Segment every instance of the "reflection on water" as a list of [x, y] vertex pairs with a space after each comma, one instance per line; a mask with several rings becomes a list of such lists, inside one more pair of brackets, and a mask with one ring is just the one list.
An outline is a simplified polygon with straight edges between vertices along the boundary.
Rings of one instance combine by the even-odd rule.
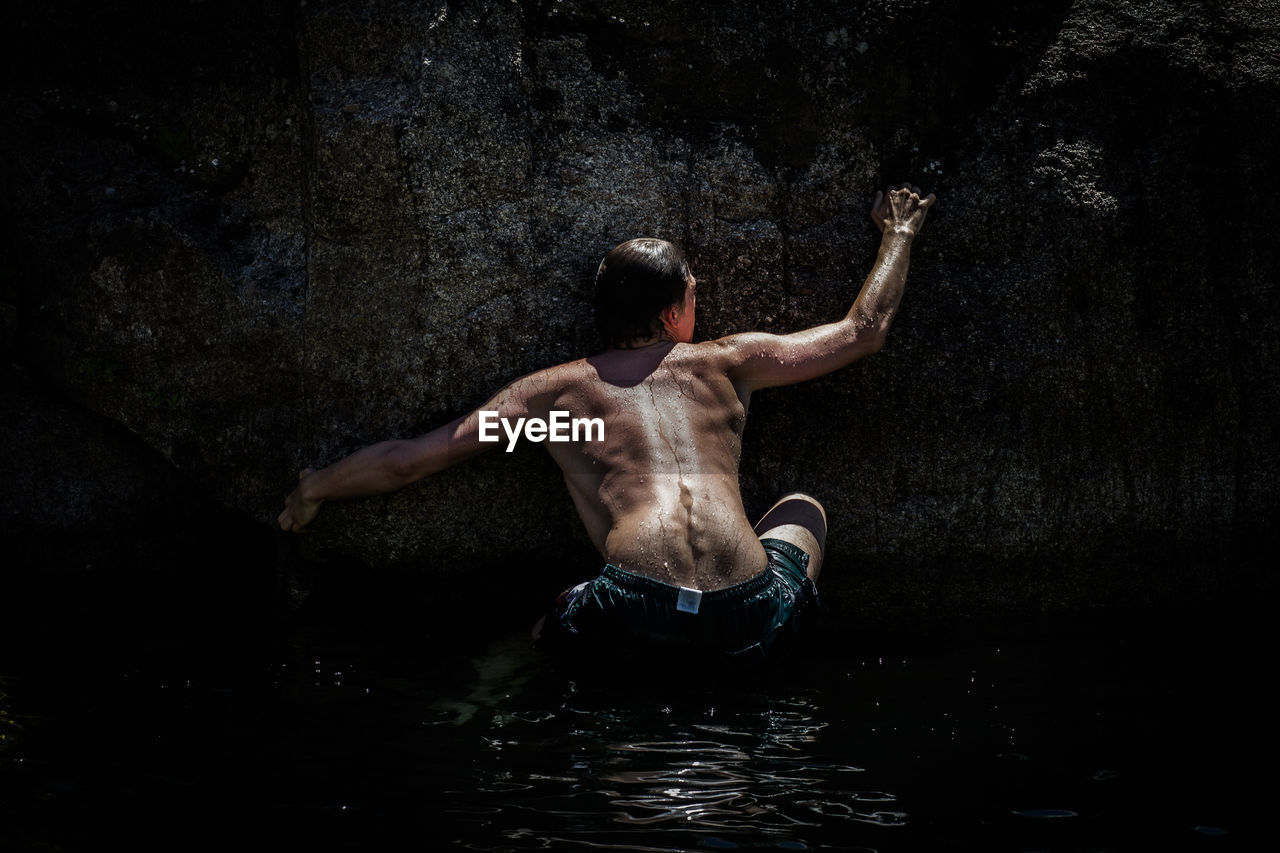
[[[560, 794], [577, 800], [598, 799], [596, 807], [618, 825], [689, 830], [726, 830], [785, 837], [795, 826], [813, 826], [826, 815], [876, 820], [876, 812], [855, 809], [851, 802], [893, 803], [893, 796], [880, 792], [862, 792], [840, 785], [843, 800], [822, 796], [822, 786], [844, 774], [862, 773], [861, 767], [834, 763], [817, 764], [802, 749], [824, 725], [805, 711], [789, 707], [732, 713], [709, 706], [699, 712], [707, 717], [731, 716], [732, 724], [702, 724], [675, 719], [658, 726], [669, 740], [610, 740], [573, 751], [573, 769], [579, 773]], [[643, 734], [652, 733], [653, 726], [636, 723], [629, 727]], [[548, 809], [548, 814], [578, 814], [581, 806], [568, 810]], [[588, 713], [580, 706], [566, 705], [567, 713]], [[592, 781], [594, 791], [581, 791], [584, 778]], [[578, 729], [576, 736], [589, 739], [591, 735]]]
[[453, 803], [447, 811], [457, 837], [474, 849], [562, 849], [579, 846], [597, 849], [660, 850], [762, 846], [779, 849], [812, 849], [805, 836], [839, 835], [853, 822], [884, 829], [905, 826], [908, 818], [890, 791], [861, 784], [866, 772], [826, 736], [834, 718], [819, 702], [811, 685], [775, 675], [750, 681], [678, 679], [650, 673], [629, 677], [620, 674], [565, 672], [536, 659], [523, 640], [493, 643], [485, 654], [473, 658], [473, 676], [455, 696], [439, 696], [430, 703], [425, 724], [471, 731], [480, 752], [446, 792]]
[[[259, 824], [282, 830], [292, 846], [382, 848], [407, 830], [417, 846], [494, 851], [597, 849], [666, 851], [732, 849], [815, 850], [1032, 849], [1248, 849], [1246, 765], [1259, 752], [1250, 722], [1271, 712], [1258, 686], [1276, 675], [1229, 653], [1241, 640], [1163, 637], [1127, 644], [1070, 637], [1052, 642], [940, 644], [823, 656], [777, 674], [732, 679], [574, 670], [535, 657], [522, 634], [454, 654], [426, 656], [297, 640], [259, 671], [115, 672], [0, 679], [1, 849], [93, 849], [111, 826], [133, 839], [180, 837], [196, 824], [234, 840]], [[1204, 671], [1219, 667], [1213, 692], [1200, 691], [1186, 673]]]

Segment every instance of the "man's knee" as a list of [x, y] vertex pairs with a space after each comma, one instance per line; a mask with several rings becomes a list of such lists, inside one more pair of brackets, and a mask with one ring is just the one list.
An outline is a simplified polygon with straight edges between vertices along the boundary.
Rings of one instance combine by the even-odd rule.
[[825, 511], [820, 503], [810, 495], [798, 492], [787, 494], [780, 498], [755, 527], [756, 534], [765, 537], [770, 530], [788, 525], [803, 527], [811, 533], [817, 541], [818, 547], [823, 547], [827, 525]]
[[802, 512], [815, 512], [825, 526], [826, 518], [825, 510], [819, 501], [809, 494], [798, 492], [792, 492], [782, 496], [774, 506], [788, 505]]

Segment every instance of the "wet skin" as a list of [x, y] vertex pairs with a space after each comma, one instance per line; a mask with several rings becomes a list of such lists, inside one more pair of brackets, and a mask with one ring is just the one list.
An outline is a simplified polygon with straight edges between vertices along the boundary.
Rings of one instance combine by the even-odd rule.
[[622, 568], [682, 586], [713, 590], [759, 574], [765, 568], [766, 557], [744, 511], [738, 485], [738, 467], [748, 394], [736, 388], [728, 377], [725, 353], [716, 345], [666, 342], [633, 349], [614, 349], [557, 370], [555, 379], [566, 383], [554, 402], [605, 420], [605, 441], [549, 445], [593, 542], [607, 561]]
[[419, 438], [372, 445], [321, 471], [304, 470], [278, 521], [284, 530], [300, 531], [312, 520], [324, 500], [392, 491], [498, 444], [479, 442], [479, 411], [497, 411], [503, 419], [548, 418], [551, 410], [568, 411], [572, 416], [603, 419], [604, 440], [544, 444], [562, 470], [573, 501], [604, 560], [629, 571], [678, 585], [710, 590], [732, 585], [763, 572], [767, 560], [758, 538], [764, 533], [793, 541], [812, 554], [811, 577], [819, 570], [825, 523], [815, 501], [803, 496], [779, 504], [754, 528], [746, 516], [737, 482], [741, 439], [752, 391], [818, 377], [880, 350], [903, 293], [912, 243], [935, 197], [921, 198], [917, 189], [904, 187], [877, 196], [870, 215], [883, 236], [876, 262], [845, 319], [792, 334], [748, 333], [692, 344], [697, 282], [691, 277], [683, 300], [662, 310], [662, 336], [623, 343], [595, 356], [548, 368], [513, 381], [477, 410]]

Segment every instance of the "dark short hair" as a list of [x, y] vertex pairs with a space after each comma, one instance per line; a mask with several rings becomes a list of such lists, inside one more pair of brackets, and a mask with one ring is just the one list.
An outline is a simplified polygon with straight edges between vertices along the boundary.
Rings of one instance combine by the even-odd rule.
[[690, 272], [687, 260], [680, 248], [671, 242], [655, 238], [637, 238], [625, 242], [612, 249], [600, 263], [595, 280], [595, 307], [597, 327], [608, 345], [649, 337], [662, 332], [660, 313], [665, 308], [683, 300]]

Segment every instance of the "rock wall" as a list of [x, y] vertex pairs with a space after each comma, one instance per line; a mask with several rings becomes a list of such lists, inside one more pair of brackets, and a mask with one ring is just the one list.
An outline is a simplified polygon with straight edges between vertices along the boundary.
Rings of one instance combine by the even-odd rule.
[[[940, 196], [914, 255], [907, 296], [884, 353], [817, 382], [755, 395], [741, 475], [751, 513], [788, 488], [819, 495], [831, 515], [826, 601], [862, 625], [1099, 606], [1165, 608], [1275, 592], [1262, 557], [1277, 544], [1275, 154], [1280, 123], [1280, 14], [1275, 3], [877, 1], [873, 2], [665, 4], [653, 2], [205, 2], [33, 5], [14, 12], [15, 52], [5, 93], [6, 276], [3, 307], [11, 491], [0, 502], [11, 541], [37, 542], [199, 500], [269, 527], [297, 468], [327, 463], [366, 443], [423, 431], [479, 404], [507, 378], [593, 350], [589, 282], [601, 254], [627, 237], [654, 233], [685, 245], [700, 279], [700, 338], [749, 329], [790, 331], [841, 315], [870, 267], [878, 242], [865, 213], [874, 190], [907, 179]], [[314, 594], [326, 564], [373, 569], [373, 584], [409, 577], [456, 602], [483, 572], [516, 610], [596, 565], [551, 462], [529, 448], [486, 456], [394, 496], [327, 506], [310, 537], [281, 546], [278, 569], [298, 599]], [[211, 536], [192, 510], [170, 520], [195, 532], [165, 560]], [[48, 573], [67, 561], [26, 547], [23, 572]], [[125, 535], [93, 540], [106, 553], [133, 548]], [[83, 467], [75, 450], [114, 447]]]

